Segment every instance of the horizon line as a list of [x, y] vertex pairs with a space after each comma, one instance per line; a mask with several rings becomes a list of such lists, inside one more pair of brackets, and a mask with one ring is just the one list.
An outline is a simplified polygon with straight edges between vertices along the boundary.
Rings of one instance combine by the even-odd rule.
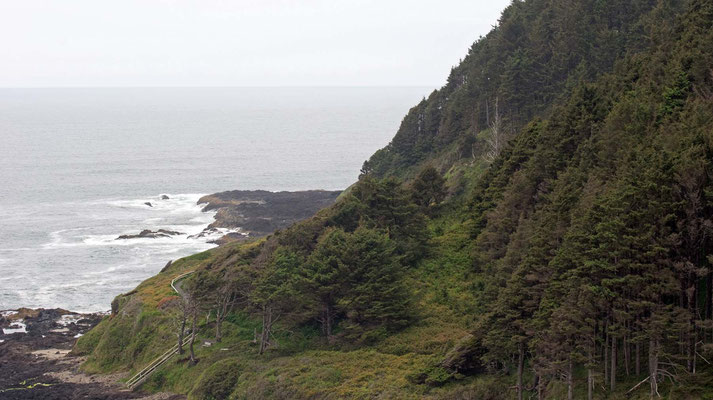
[[198, 88], [262, 88], [432, 88], [436, 89], [440, 87], [429, 85], [136, 85], [114, 86], [107, 85], [105, 86], [82, 86], [84, 85], [70, 86], [0, 86], [0, 89], [148, 89], [165, 88], [169, 89]]

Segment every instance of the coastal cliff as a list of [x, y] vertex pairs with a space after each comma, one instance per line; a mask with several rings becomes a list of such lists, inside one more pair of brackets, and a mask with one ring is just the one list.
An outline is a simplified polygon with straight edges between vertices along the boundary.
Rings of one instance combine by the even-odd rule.
[[[467, 57], [451, 71], [446, 85], [409, 111], [392, 142], [365, 162], [359, 181], [332, 205], [303, 220], [254, 241], [231, 243], [179, 260], [117, 300], [115, 312], [79, 340], [75, 352], [87, 355], [86, 372], [138, 371], [175, 343], [182, 321], [193, 320], [195, 345], [146, 379], [144, 391], [172, 390], [193, 399], [326, 398], [500, 399], [527, 398], [706, 398], [711, 396], [713, 337], [712, 199], [713, 187], [713, 5], [708, 1], [590, 1], [554, 2], [530, 0], [511, 3], [494, 29], [470, 48]], [[261, 207], [260, 202], [231, 194], [213, 197], [213, 206], [231, 210], [225, 221], [239, 221], [241, 211]], [[170, 284], [180, 277], [185, 295], [177, 295]]]

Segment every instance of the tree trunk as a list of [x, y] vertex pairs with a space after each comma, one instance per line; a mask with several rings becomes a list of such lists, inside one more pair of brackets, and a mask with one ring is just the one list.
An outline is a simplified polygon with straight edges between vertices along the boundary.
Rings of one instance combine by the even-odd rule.
[[195, 365], [197, 362], [194, 351], [194, 345], [196, 334], [196, 327], [197, 323], [198, 313], [199, 312], [195, 311], [193, 313], [191, 331], [191, 337], [189, 349], [190, 349], [190, 360], [191, 364]]
[[649, 371], [650, 393], [650, 398], [658, 397], [657, 372], [658, 366], [658, 342], [652, 338], [649, 343]]
[[617, 341], [615, 336], [612, 336], [611, 341], [611, 357], [610, 380], [610, 390], [613, 391], [615, 390], [616, 382], [617, 354]]
[[630, 376], [630, 344], [628, 340], [626, 335], [623, 340], [624, 359], [625, 363], [625, 372], [626, 376]]
[[177, 342], [178, 350], [178, 354], [182, 355], [183, 353], [184, 355], [183, 343], [185, 331], [186, 321], [187, 318], [185, 312], [182, 317], [180, 328], [178, 335], [178, 344]]
[[597, 352], [597, 326], [595, 326], [591, 339], [591, 341], [588, 352], [587, 373], [587, 386], [588, 400], [593, 400], [594, 380], [594, 373], [593, 368], [596, 364], [595, 359]]
[[[713, 272], [709, 272], [706, 277], [706, 285], [705, 308], [705, 319], [713, 319], [713, 287], [712, 289], [713, 283]], [[708, 334], [707, 330], [704, 330], [703, 338], [702, 338], [704, 342], [708, 339]]]
[[215, 342], [220, 343], [222, 339], [222, 330], [221, 332], [222, 325], [222, 318], [220, 314], [219, 313], [216, 317], [216, 323]]
[[324, 335], [328, 338], [332, 336], [333, 322], [333, 307], [329, 304], [325, 304], [322, 313], [322, 330]]
[[640, 344], [638, 341], [635, 345], [635, 374], [639, 377], [641, 373], [640, 362]]
[[[609, 335], [607, 332], [605, 335], [605, 340], [603, 348], [604, 356], [604, 386], [609, 380]], [[606, 324], [605, 326], [605, 332], [606, 330]]]
[[[697, 342], [694, 342], [693, 347], [693, 357], [692, 374], [696, 374], [697, 355]], [[694, 337], [697, 338], [697, 337], [698, 336]]]
[[544, 400], [544, 390], [545, 382], [543, 377], [541, 375], [538, 380], [537, 391], [538, 396], [538, 400]]
[[259, 354], [263, 354], [267, 348], [269, 344], [269, 340], [272, 322], [272, 311], [271, 307], [267, 306], [263, 306], [263, 317], [262, 330], [260, 342]]
[[517, 396], [518, 400], [523, 400], [524, 393], [523, 392], [523, 380], [524, 360], [525, 356], [524, 343], [520, 342], [518, 348], [518, 358], [517, 381]]
[[687, 351], [688, 355], [688, 371], [693, 373], [695, 369], [695, 346], [697, 335], [697, 331], [695, 325], [695, 319], [698, 314], [696, 301], [697, 297], [697, 288], [693, 278], [691, 281], [690, 288], [687, 293], [688, 297], [688, 307], [690, 314], [690, 319], [689, 326]]
[[567, 381], [568, 390], [567, 397], [568, 400], [573, 400], [573, 362], [571, 358], [571, 356], [568, 362]]
[[713, 318], [713, 305], [711, 305], [711, 301], [713, 301], [713, 289], [710, 287], [713, 286], [713, 272], [709, 272], [706, 276], [706, 298], [705, 302], [706, 306], [706, 319], [710, 319]]
[[486, 111], [486, 125], [489, 126], [490, 124], [489, 107], [489, 105], [487, 99], [485, 103]]

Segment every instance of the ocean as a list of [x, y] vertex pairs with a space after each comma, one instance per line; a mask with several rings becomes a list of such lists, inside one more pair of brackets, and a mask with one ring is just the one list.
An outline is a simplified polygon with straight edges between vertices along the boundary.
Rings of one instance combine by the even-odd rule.
[[[202, 212], [197, 200], [201, 195], [228, 190], [271, 190], [344, 189], [356, 180], [363, 161], [390, 141], [407, 111], [429, 93], [428, 88], [166, 88], [0, 89], [0, 310], [22, 307], [66, 308], [73, 311], [90, 312], [109, 310], [111, 300], [156, 273], [169, 261], [211, 248], [207, 238], [189, 239], [213, 221], [212, 212]], [[116, 240], [116, 236], [161, 228], [179, 231], [185, 234], [173, 238]]]

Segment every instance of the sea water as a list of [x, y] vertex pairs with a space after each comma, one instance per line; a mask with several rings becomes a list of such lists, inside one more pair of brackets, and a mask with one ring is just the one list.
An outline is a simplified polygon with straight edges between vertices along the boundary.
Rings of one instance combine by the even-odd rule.
[[[429, 91], [424, 88], [95, 88], [91, 89], [0, 89], [0, 310], [22, 307], [59, 307], [77, 311], [102, 311], [108, 309], [112, 298], [131, 289], [160, 270], [169, 261], [213, 247], [211, 237], [191, 238], [213, 220], [213, 213], [203, 212], [197, 202], [202, 195], [220, 191], [260, 189], [272, 190], [343, 189], [356, 180], [363, 161], [390, 141], [405, 113]], [[183, 233], [172, 238], [116, 240], [118, 235], [163, 228]]]

